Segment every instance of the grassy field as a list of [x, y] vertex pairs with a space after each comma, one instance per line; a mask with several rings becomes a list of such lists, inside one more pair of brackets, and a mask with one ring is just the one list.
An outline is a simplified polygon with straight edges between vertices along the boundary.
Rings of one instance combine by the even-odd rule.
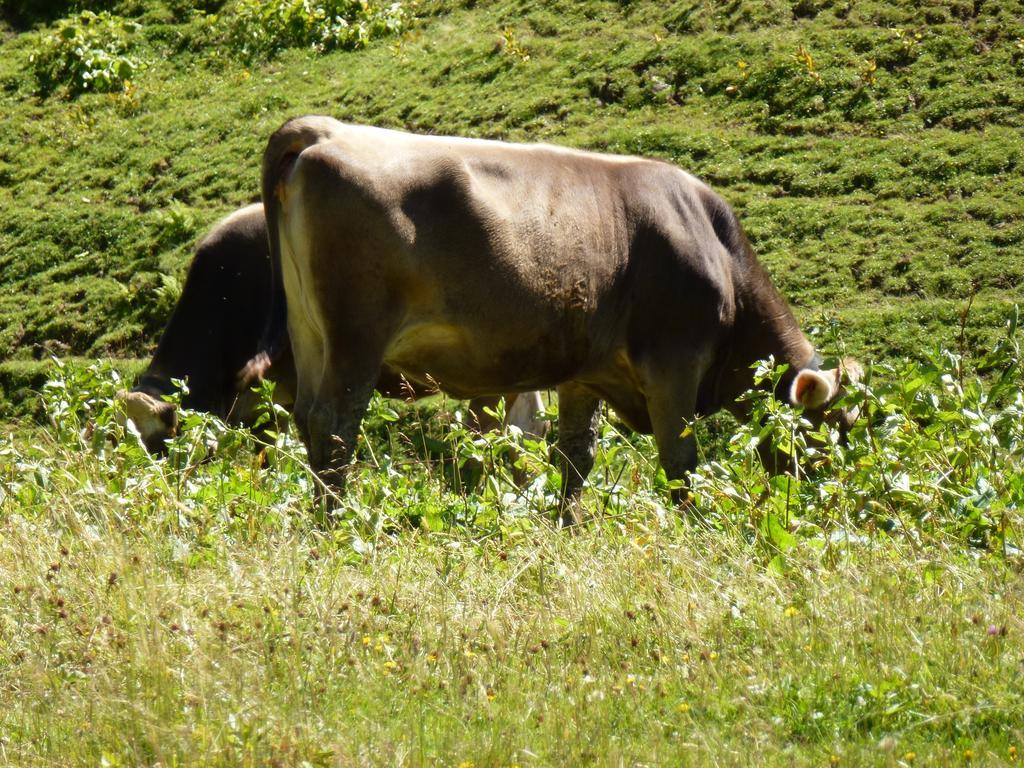
[[[902, 516], [869, 518], [844, 504], [867, 489], [853, 477], [841, 501], [814, 498], [829, 478], [793, 487], [794, 509], [784, 529], [776, 492], [755, 504], [729, 505], [727, 488], [759, 481], [735, 454], [723, 484], [700, 484], [710, 524], [701, 527], [664, 509], [650, 439], [626, 439], [606, 424], [596, 474], [583, 500], [591, 523], [572, 535], [550, 525], [555, 487], [541, 448], [505, 432], [483, 440], [458, 432], [456, 402], [397, 412], [383, 400], [371, 408], [344, 515], [324, 529], [309, 514], [310, 480], [298, 444], [280, 435], [263, 470], [253, 461], [251, 438], [196, 414], [166, 460], [154, 460], [113, 422], [111, 372], [66, 369], [60, 384], [47, 390], [52, 427], [0, 441], [0, 760], [13, 765], [495, 765], [996, 765], [1012, 763], [1024, 745], [1024, 601], [1018, 493], [1000, 487], [1004, 546], [967, 546], [966, 517], [932, 497], [918, 513], [908, 499], [878, 497]], [[902, 468], [914, 473], [904, 492], [919, 492], [924, 473], [878, 451], [856, 454], [847, 464], [875, 461], [878, 474]], [[529, 484], [517, 490], [504, 448], [516, 444]], [[454, 482], [471, 459], [483, 463], [487, 480]], [[991, 464], [1022, 483], [1021, 472], [1001, 453]], [[448, 451], [419, 453], [446, 439]]]
[[254, 521], [253, 532], [224, 536], [198, 564], [188, 557], [196, 534], [168, 524], [75, 505], [46, 522], [8, 521], [0, 548], [5, 599], [0, 615], [8, 656], [1, 670], [0, 758], [14, 765], [758, 765], [995, 765], [1008, 763], [1024, 742], [1021, 689], [1022, 575], [998, 563], [955, 556], [943, 548], [859, 547], [836, 563], [805, 551], [784, 578], [764, 570], [736, 535], [595, 530], [568, 537], [539, 527], [527, 535], [481, 542], [458, 532], [371, 540], [366, 555], [293, 519], [294, 528]]
[[[1024, 4], [1015, 0], [934, 3], [827, 0], [551, 2], [512, 0], [351, 5], [353, 25], [331, 32], [259, 14], [279, 0], [104, 0], [88, 6], [112, 14], [88, 20], [71, 0], [0, 1], [0, 441], [0, 765], [211, 765], [1004, 765], [1024, 759], [1024, 565], [1021, 532], [1024, 497], [1024, 374], [1014, 330], [1024, 263]], [[734, 205], [773, 278], [825, 352], [848, 351], [870, 364], [867, 384], [853, 394], [865, 415], [847, 446], [795, 443], [796, 478], [767, 478], [751, 447], [759, 430], [719, 420], [699, 425], [703, 462], [693, 482], [703, 522], [669, 509], [652, 441], [604, 420], [597, 464], [581, 503], [592, 522], [572, 536], [550, 526], [559, 478], [546, 462], [549, 446], [506, 431], [480, 438], [463, 427], [459, 403], [371, 404], [343, 513], [328, 525], [310, 511], [311, 478], [294, 437], [278, 435], [259, 470], [251, 437], [191, 413], [167, 460], [153, 460], [117, 422], [114, 392], [139, 369], [174, 304], [194, 242], [215, 219], [258, 197], [258, 163], [266, 138], [285, 118], [309, 112], [412, 130], [562, 144], [665, 158], [705, 178]], [[762, 400], [754, 408], [775, 436], [791, 436], [797, 413]]]
[[[581, 501], [588, 523], [573, 534], [552, 527], [559, 478], [547, 463], [547, 446], [508, 430], [479, 437], [462, 426], [460, 403], [444, 401], [412, 406], [373, 401], [342, 510], [328, 525], [310, 511], [311, 477], [295, 438], [281, 433], [257, 460], [251, 436], [201, 414], [188, 414], [167, 459], [154, 459], [116, 420], [118, 376], [110, 367], [65, 364], [44, 395], [50, 425], [0, 438], [0, 760], [13, 765], [755, 765], [999, 765], [1013, 763], [1024, 744], [1022, 525], [1024, 419], [1019, 354], [1011, 344], [994, 377], [1005, 385], [957, 384], [955, 368], [891, 372], [899, 384], [863, 389], [866, 418], [845, 446], [797, 446], [800, 478], [767, 478], [757, 462], [753, 427], [699, 468], [693, 484], [703, 520], [665, 508], [667, 493], [651, 439], [621, 434], [612, 419], [603, 424], [597, 465]], [[790, 434], [793, 412], [767, 399], [755, 406], [778, 436]]]

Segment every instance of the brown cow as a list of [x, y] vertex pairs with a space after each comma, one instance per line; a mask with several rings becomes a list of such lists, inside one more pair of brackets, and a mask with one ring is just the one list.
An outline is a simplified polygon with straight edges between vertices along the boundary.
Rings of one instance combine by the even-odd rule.
[[[257, 351], [259, 338], [269, 316], [268, 301], [271, 291], [271, 268], [266, 226], [262, 203], [245, 207], [220, 221], [199, 244], [180, 297], [151, 362], [131, 392], [122, 394], [126, 416], [134, 422], [147, 449], [154, 453], [164, 449], [166, 440], [177, 432], [176, 407], [162, 399], [176, 390], [172, 379], [187, 380], [188, 392], [181, 399], [185, 407], [214, 414], [232, 423], [251, 427], [257, 416], [258, 398], [246, 388], [239, 392], [237, 372]], [[508, 420], [528, 434], [542, 435], [547, 425], [535, 415], [542, 406], [538, 392], [522, 396], [509, 395]], [[287, 343], [266, 376], [275, 382], [275, 400], [288, 409], [292, 404], [296, 373]], [[395, 371], [383, 369], [375, 386], [388, 397], [410, 398], [430, 394], [432, 390], [407, 384]], [[469, 405], [483, 429], [495, 426], [482, 409], [496, 404], [496, 398], [483, 398]]]
[[[816, 353], [753, 253], [730, 207], [704, 183], [670, 164], [640, 158], [597, 154], [556, 147], [410, 134], [311, 116], [289, 121], [271, 137], [263, 161], [263, 183], [278, 303], [263, 343], [270, 355], [254, 359], [248, 371], [257, 373], [281, 349], [286, 327], [297, 369], [295, 417], [311, 463], [328, 486], [340, 491], [362, 416], [382, 364], [418, 383], [434, 382], [457, 397], [558, 386], [564, 500], [576, 496], [594, 461], [599, 401], [605, 399], [632, 428], [654, 434], [666, 475], [680, 479], [697, 464], [695, 438], [684, 426], [690, 419], [725, 407], [742, 416], [736, 397], [752, 386], [752, 363], [770, 356], [789, 365], [780, 390], [818, 421], [840, 390], [840, 370], [818, 371]], [[563, 505], [563, 521], [570, 522], [570, 505]]]

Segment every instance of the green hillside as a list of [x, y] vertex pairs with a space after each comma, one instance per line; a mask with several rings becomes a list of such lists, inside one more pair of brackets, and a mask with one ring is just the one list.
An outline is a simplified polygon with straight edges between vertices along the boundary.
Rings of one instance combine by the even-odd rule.
[[756, 0], [726, 2], [408, 2], [396, 33], [385, 29], [354, 50], [248, 44], [237, 20], [251, 2], [185, 4], [174, 0], [106, 0], [115, 16], [102, 24], [74, 21], [80, 41], [94, 26], [130, 63], [128, 82], [101, 94], [38, 65], [58, 16], [74, 16], [72, 3], [7, 1], [0, 64], [0, 352], [7, 380], [29, 376], [49, 355], [140, 357], [150, 353], [174, 299], [195, 240], [213, 220], [258, 196], [257, 168], [266, 137], [287, 117], [310, 112], [410, 130], [561, 144], [665, 158], [705, 178], [735, 205], [763, 261], [806, 325], [835, 323], [846, 349], [870, 360], [917, 355], [932, 344], [984, 346], [1021, 296], [1024, 181], [1024, 2], [949, 3]]

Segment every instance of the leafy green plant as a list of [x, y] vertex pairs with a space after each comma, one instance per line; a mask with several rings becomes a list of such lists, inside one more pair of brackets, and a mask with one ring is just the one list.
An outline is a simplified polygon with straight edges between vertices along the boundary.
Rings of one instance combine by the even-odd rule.
[[[744, 395], [752, 418], [733, 428], [724, 450], [708, 451], [691, 477], [692, 509], [671, 513], [665, 507], [671, 486], [659, 469], [652, 439], [625, 433], [609, 418], [602, 424], [596, 463], [582, 499], [586, 516], [599, 524], [674, 527], [693, 518], [721, 530], [742, 530], [779, 569], [785, 564], [785, 553], [801, 542], [839, 549], [866, 537], [902, 538], [914, 543], [948, 537], [968, 546], [1005, 554], [1020, 552], [1020, 509], [1024, 502], [1024, 382], [1014, 313], [997, 348], [976, 363], [985, 376], [970, 374], [968, 364], [958, 352], [938, 351], [926, 361], [877, 366], [845, 395], [845, 407], [858, 409], [861, 416], [845, 441], [828, 422], [814, 428], [803, 413], [770, 395], [786, 368], [759, 363], [754, 376], [761, 386]], [[348, 490], [333, 525], [345, 525], [361, 537], [378, 530], [413, 525], [436, 531], [457, 528], [496, 532], [533, 526], [557, 509], [559, 482], [554, 446], [507, 426], [482, 434], [471, 428], [462, 404], [450, 401], [403, 404], [376, 396], [365, 418]], [[276, 427], [284, 415], [264, 390], [263, 443], [205, 414], [181, 411], [179, 435], [171, 441], [169, 462], [151, 462], [117, 420], [114, 390], [122, 383], [108, 367], [58, 364], [58, 374], [45, 390], [46, 410], [56, 444], [109, 455], [108, 441], [134, 443], [131, 462], [151, 464], [183, 503], [229, 506], [243, 496], [253, 502], [256, 484], [263, 502], [273, 504], [277, 494], [294, 502], [311, 497], [316, 485], [297, 439]], [[769, 441], [783, 458], [786, 474], [772, 475], [762, 463], [762, 449]], [[252, 458], [261, 450], [271, 467], [256, 481]], [[702, 442], [707, 442], [707, 429], [693, 424]], [[503, 404], [489, 415], [503, 423]]]
[[321, 53], [337, 49], [348, 50], [364, 47], [371, 39], [400, 32], [407, 28], [411, 17], [406, 3], [375, 0], [239, 0], [223, 12], [222, 22], [230, 48], [246, 58], [269, 57], [287, 48], [300, 47], [310, 48]]
[[156, 216], [161, 245], [165, 247], [172, 247], [189, 240], [195, 235], [198, 225], [194, 212], [186, 205], [177, 200], [172, 199], [169, 205], [164, 209], [158, 212]]
[[133, 35], [138, 31], [138, 25], [105, 12], [97, 13], [84, 11], [76, 16], [59, 21], [55, 29], [43, 34], [29, 57], [29, 61], [38, 91], [43, 95], [47, 95], [64, 86], [72, 96], [87, 91], [112, 92], [125, 88], [140, 67], [138, 60], [128, 55]]
[[98, 364], [83, 366], [54, 358], [55, 374], [44, 386], [42, 394], [46, 416], [55, 440], [60, 444], [81, 448], [88, 447], [99, 448], [105, 438], [116, 438], [116, 413], [113, 407], [117, 390], [123, 385], [120, 374], [109, 366]]
[[[796, 536], [830, 545], [877, 531], [918, 541], [923, 536], [951, 536], [971, 545], [1000, 552], [1020, 552], [1020, 509], [1024, 501], [1024, 399], [1016, 311], [995, 349], [977, 363], [986, 376], [971, 375], [963, 355], [943, 349], [932, 354], [928, 361], [876, 365], [867, 380], [845, 395], [846, 406], [859, 408], [860, 417], [845, 445], [826, 423], [814, 431], [800, 413], [783, 405], [760, 389], [746, 395], [754, 417], [738, 429], [730, 444], [729, 459], [712, 461], [699, 468], [693, 479], [697, 507], [719, 525], [742, 522], [776, 554], [794, 546]], [[791, 459], [793, 471], [788, 475], [770, 477], [761, 462], [757, 446], [769, 439]], [[781, 369], [764, 366], [757, 371], [758, 380], [774, 385]]]

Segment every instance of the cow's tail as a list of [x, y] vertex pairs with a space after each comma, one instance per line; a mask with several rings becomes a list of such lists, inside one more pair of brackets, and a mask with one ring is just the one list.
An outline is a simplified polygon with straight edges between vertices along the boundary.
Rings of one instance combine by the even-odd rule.
[[281, 266], [281, 250], [279, 230], [279, 217], [285, 183], [299, 156], [304, 150], [325, 140], [332, 135], [334, 122], [331, 118], [312, 116], [289, 120], [270, 138], [263, 158], [261, 191], [265, 215], [271, 265], [271, 295], [269, 299], [269, 313], [255, 354], [238, 374], [239, 389], [247, 389], [262, 380], [272, 365], [279, 360], [290, 344], [287, 329], [287, 308]]

